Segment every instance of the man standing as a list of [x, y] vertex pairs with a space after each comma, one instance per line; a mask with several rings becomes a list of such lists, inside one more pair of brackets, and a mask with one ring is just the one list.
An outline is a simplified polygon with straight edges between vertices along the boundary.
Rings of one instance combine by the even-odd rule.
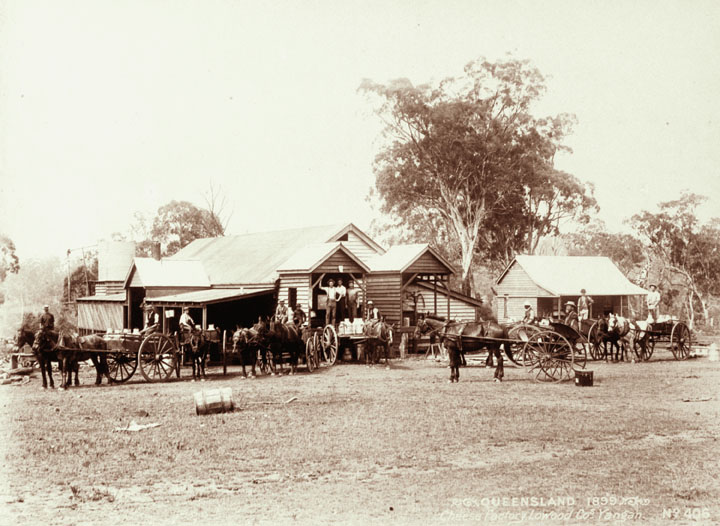
[[355, 287], [355, 280], [350, 280], [347, 291], [347, 304], [349, 311], [349, 316], [351, 323], [358, 315], [358, 309], [360, 296], [359, 295], [359, 289]]
[[337, 291], [333, 279], [328, 279], [328, 287], [319, 286], [319, 288], [325, 292], [327, 296], [326, 303], [325, 325], [335, 325], [336, 317], [337, 295]]
[[53, 314], [49, 312], [49, 305], [44, 305], [43, 309], [44, 311], [40, 318], [39, 325], [40, 323], [40, 329], [44, 335], [48, 335], [52, 331], [54, 330], [54, 318]]
[[580, 324], [583, 320], [587, 320], [589, 318], [590, 306], [595, 302], [592, 298], [586, 295], [586, 291], [583, 287], [581, 290], [581, 295], [578, 300], [578, 321]]
[[368, 300], [367, 305], [367, 320], [372, 321], [379, 321], [380, 317], [379, 312], [379, 308], [375, 307], [372, 300]]
[[659, 304], [661, 300], [660, 294], [655, 284], [650, 284], [650, 294], [649, 292], [646, 298], [646, 301], [648, 309], [648, 323], [654, 323], [657, 321], [659, 314]]
[[347, 316], [347, 290], [343, 283], [342, 279], [338, 279], [338, 284], [336, 288], [337, 292], [337, 316], [339, 320], [344, 320]]

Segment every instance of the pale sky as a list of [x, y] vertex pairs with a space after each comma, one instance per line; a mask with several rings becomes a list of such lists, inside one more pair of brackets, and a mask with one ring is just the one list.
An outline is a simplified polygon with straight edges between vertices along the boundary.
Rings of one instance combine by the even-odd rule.
[[379, 123], [357, 88], [364, 77], [383, 83], [402, 76], [419, 83], [459, 74], [466, 63], [482, 55], [494, 60], [509, 54], [531, 60], [548, 79], [548, 91], [537, 114], [575, 113], [579, 122], [567, 143], [575, 152], [557, 160], [557, 167], [595, 184], [602, 217], [611, 228], [620, 228], [622, 219], [662, 201], [676, 198], [684, 188], [711, 198], [705, 214], [720, 216], [720, 2], [712, 1], [391, 1], [209, 1], [0, 0], [0, 232], [15, 240], [20, 258], [63, 254], [66, 249], [92, 244], [116, 231], [127, 232], [135, 210], [151, 213], [170, 200], [190, 200], [201, 206], [208, 179], [222, 186], [234, 211], [228, 233], [236, 233], [352, 221], [364, 229], [372, 217], [365, 197], [374, 180], [371, 163], [379, 148]]

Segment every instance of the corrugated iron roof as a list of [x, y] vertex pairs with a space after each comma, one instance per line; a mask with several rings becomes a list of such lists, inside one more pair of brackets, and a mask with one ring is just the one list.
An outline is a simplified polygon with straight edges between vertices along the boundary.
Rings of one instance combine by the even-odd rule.
[[199, 239], [194, 241], [170, 258], [170, 260], [186, 260], [193, 259], [201, 261], [212, 285], [273, 283], [277, 278], [277, 269], [294, 254], [311, 244], [326, 243], [347, 225], [332, 225], [277, 231], [253, 233], [233, 236]]
[[107, 302], [124, 302], [126, 298], [125, 292], [121, 292], [123, 293], [104, 295], [98, 295], [82, 297], [76, 299], [76, 301], [80, 301]]
[[151, 305], [164, 304], [209, 304], [250, 297], [266, 294], [274, 292], [274, 289], [245, 291], [241, 288], [239, 289], [212, 289], [188, 292], [164, 296], [150, 298], [146, 297], [145, 302]]
[[[646, 295], [648, 291], [630, 282], [610, 259], [605, 257], [565, 256], [539, 256], [522, 255], [516, 256], [515, 260], [535, 283], [549, 292], [557, 296], [576, 295], [584, 288], [589, 296], [618, 295]], [[501, 281], [511, 264], [503, 273], [496, 283]]]
[[294, 254], [287, 260], [279, 266], [278, 272], [300, 271], [311, 272], [335, 252], [339, 250], [344, 252], [362, 268], [369, 272], [368, 266], [339, 241], [332, 243], [327, 243], [307, 245]]
[[136, 257], [126, 279], [125, 287], [128, 287], [128, 280], [133, 272], [137, 272], [143, 287], [210, 287], [210, 281], [201, 261], [184, 258], [167, 258], [160, 260]]
[[404, 271], [410, 266], [427, 251], [428, 251], [446, 266], [450, 272], [453, 272], [452, 266], [448, 262], [426, 243], [412, 244], [396, 245], [389, 248], [385, 254], [374, 256], [368, 261], [368, 265], [373, 272]]

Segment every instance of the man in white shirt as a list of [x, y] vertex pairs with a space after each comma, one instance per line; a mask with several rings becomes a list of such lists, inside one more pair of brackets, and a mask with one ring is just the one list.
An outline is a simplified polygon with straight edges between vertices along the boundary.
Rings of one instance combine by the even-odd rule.
[[342, 279], [338, 279], [338, 283], [336, 287], [337, 295], [337, 316], [340, 321], [348, 317], [347, 312], [347, 301], [346, 303], [347, 290], [343, 283]]
[[327, 325], [335, 325], [336, 317], [337, 295], [337, 291], [333, 279], [328, 279], [328, 287], [319, 286], [319, 288], [327, 293], [325, 323]]
[[659, 304], [661, 300], [660, 294], [658, 290], [656, 285], [652, 284], [650, 287], [650, 291], [647, 296], [646, 301], [648, 309], [648, 323], [654, 323], [657, 321], [659, 313]]

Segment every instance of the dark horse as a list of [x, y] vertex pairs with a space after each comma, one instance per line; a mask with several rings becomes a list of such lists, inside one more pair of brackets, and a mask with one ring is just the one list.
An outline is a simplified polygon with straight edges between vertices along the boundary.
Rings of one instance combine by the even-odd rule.
[[430, 332], [438, 334], [448, 350], [450, 361], [450, 382], [459, 382], [459, 369], [461, 362], [461, 353], [478, 350], [485, 348], [494, 355], [498, 363], [494, 375], [495, 381], [500, 382], [504, 375], [503, 357], [501, 351], [501, 346], [510, 359], [512, 357], [509, 344], [499, 340], [509, 340], [508, 329], [495, 322], [490, 321], [472, 322], [458, 322], [446, 321], [442, 318], [427, 316], [417, 321], [416, 337]]
[[262, 368], [266, 371], [273, 368], [268, 363], [267, 349], [261, 343], [260, 334], [258, 329], [254, 327], [252, 328], [238, 328], [233, 335], [233, 348], [235, 352], [240, 354], [243, 374], [243, 378], [247, 378], [246, 368], [247, 364], [251, 366], [250, 378], [256, 378], [256, 365], [259, 352], [262, 357]]
[[75, 375], [75, 386], [79, 385], [78, 373], [79, 369], [79, 362], [91, 359], [96, 371], [96, 385], [101, 385], [103, 375], [108, 375], [107, 356], [103, 351], [107, 350], [107, 343], [101, 336], [94, 334], [83, 336], [76, 335], [62, 334], [57, 343], [56, 349], [61, 372], [61, 387], [70, 387], [73, 371]]
[[191, 360], [192, 368], [192, 380], [201, 379], [206, 379], [205, 363], [208, 355], [211, 343], [205, 331], [197, 329], [186, 335], [184, 348]]
[[364, 329], [364, 333], [367, 337], [366, 346], [366, 365], [371, 366], [379, 362], [381, 358], [378, 352], [378, 347], [384, 350], [386, 368], [389, 369], [389, 350], [392, 345], [393, 339], [393, 327], [382, 321], [371, 321], [366, 323]]
[[44, 331], [40, 330], [35, 333], [33, 340], [32, 349], [36, 360], [40, 366], [43, 383], [43, 388], [46, 389], [48, 385], [48, 379], [51, 388], [54, 388], [54, 382], [52, 376], [52, 370], [51, 361], [58, 361], [58, 353], [56, 349], [59, 333], [52, 331]]
[[298, 362], [298, 357], [305, 351], [305, 345], [302, 339], [302, 334], [299, 328], [290, 322], [284, 324], [275, 320], [274, 316], [267, 325], [267, 329], [264, 333], [265, 340], [268, 348], [272, 354], [275, 364], [279, 365], [279, 369], [278, 374], [282, 376], [284, 359], [283, 354], [288, 353], [289, 357], [290, 375], [295, 374]]

